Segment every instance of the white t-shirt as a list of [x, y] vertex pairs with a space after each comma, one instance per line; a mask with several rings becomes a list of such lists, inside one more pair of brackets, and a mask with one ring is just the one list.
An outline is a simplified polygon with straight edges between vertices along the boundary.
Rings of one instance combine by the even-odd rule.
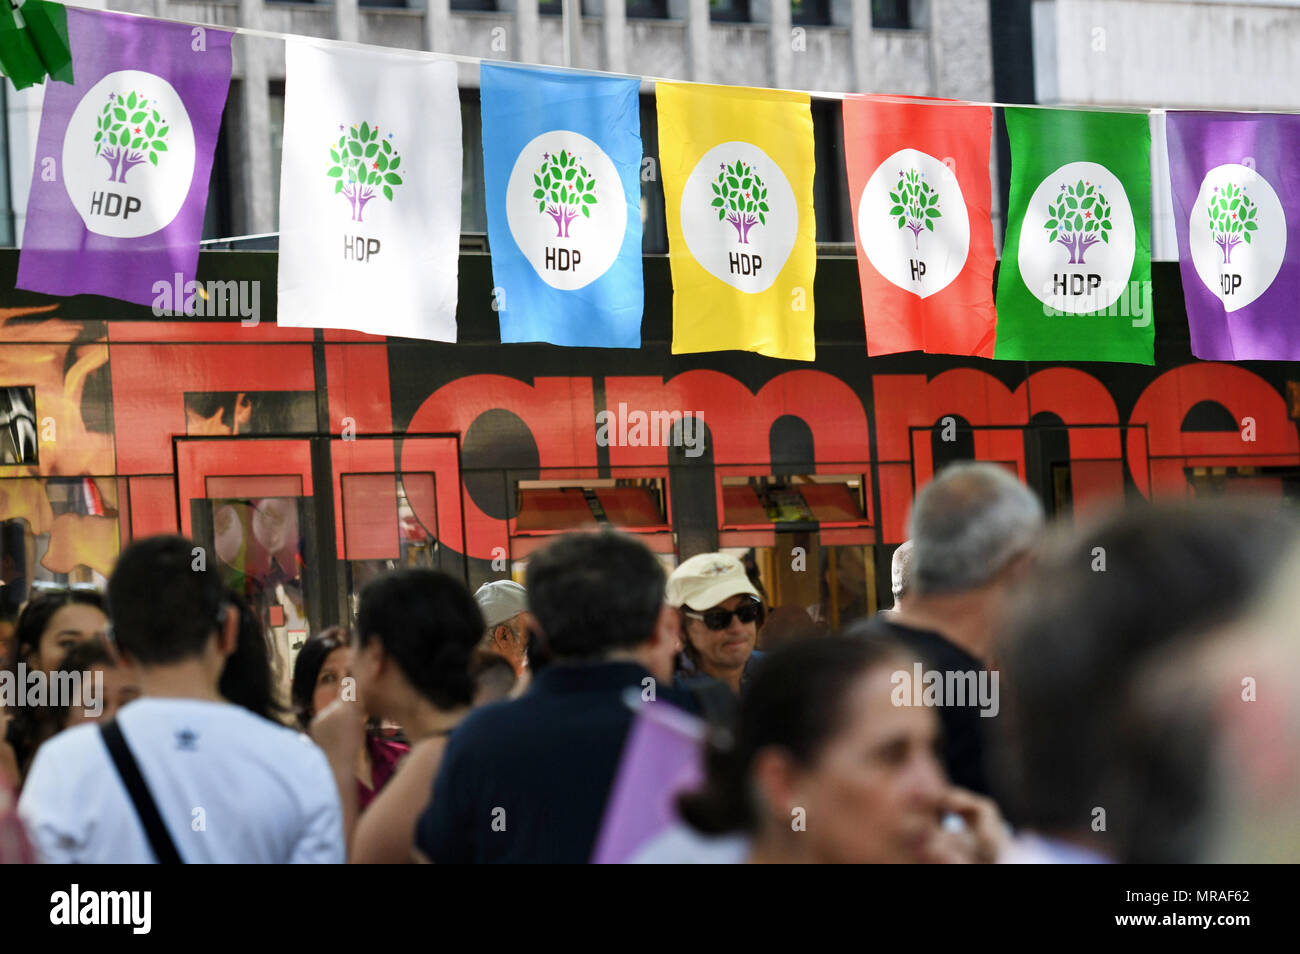
[[[116, 719], [181, 858], [187, 863], [342, 863], [345, 859], [340, 801], [333, 775], [323, 752], [308, 738], [229, 703], [187, 699], [141, 698], [120, 709]], [[19, 813], [43, 861], [50, 863], [149, 863], [155, 860], [142, 825], [96, 724], [69, 729], [46, 742], [36, 754], [19, 802]]]

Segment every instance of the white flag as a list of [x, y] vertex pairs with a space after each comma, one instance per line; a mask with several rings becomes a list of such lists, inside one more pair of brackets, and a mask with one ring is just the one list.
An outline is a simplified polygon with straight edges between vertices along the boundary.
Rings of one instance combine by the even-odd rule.
[[289, 40], [281, 180], [277, 323], [283, 326], [340, 328], [380, 334], [455, 342], [462, 166], [461, 119], [454, 62], [381, 53], [327, 50]]

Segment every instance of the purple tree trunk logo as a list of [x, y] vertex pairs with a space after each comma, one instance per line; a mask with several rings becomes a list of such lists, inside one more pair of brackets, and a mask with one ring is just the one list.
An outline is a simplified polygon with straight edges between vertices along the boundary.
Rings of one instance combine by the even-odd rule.
[[1068, 265], [1083, 265], [1088, 248], [1099, 243], [1107, 243], [1111, 227], [1111, 209], [1103, 193], [1089, 182], [1080, 180], [1074, 185], [1061, 184], [1061, 193], [1055, 202], [1049, 203], [1043, 228], [1050, 233], [1048, 241], [1063, 244], [1069, 253]]
[[888, 214], [895, 218], [899, 230], [906, 228], [914, 234], [914, 248], [919, 249], [919, 236], [923, 230], [935, 231], [934, 220], [942, 216], [938, 208], [939, 194], [925, 179], [925, 175], [914, 168], [899, 172], [899, 179], [894, 190], [889, 193], [892, 204]]
[[717, 212], [719, 221], [725, 220], [735, 228], [739, 243], [748, 245], [748, 235], [755, 224], [765, 224], [765, 216], [770, 210], [766, 200], [767, 189], [755, 169], [738, 158], [732, 165], [721, 164], [721, 170], [712, 185], [714, 196], [711, 205]]
[[402, 185], [403, 180], [396, 170], [400, 167], [401, 158], [391, 141], [392, 133], [380, 140], [378, 127], [363, 121], [359, 128], [355, 124], [347, 129], [340, 123], [341, 136], [330, 149], [331, 165], [325, 174], [335, 180], [334, 194], [342, 194], [350, 203], [352, 221], [363, 222], [364, 207], [381, 191], [390, 202], [394, 199], [394, 187]]
[[581, 163], [581, 159], [563, 150], [558, 154], [544, 153], [542, 164], [534, 175], [535, 189], [531, 197], [538, 201], [538, 213], [549, 215], [556, 224], [556, 238], [569, 237], [570, 224], [579, 214], [589, 219], [591, 206], [597, 203], [594, 177]]
[[93, 140], [96, 147], [95, 155], [105, 160], [109, 167], [108, 180], [126, 184], [126, 178], [131, 169], [147, 161], [156, 167], [159, 162], [159, 154], [167, 152], [166, 138], [170, 128], [143, 91], [132, 91], [125, 97], [112, 93], [97, 118], [97, 130]]
[[1215, 187], [1214, 196], [1209, 203], [1208, 212], [1214, 243], [1219, 246], [1223, 256], [1223, 264], [1230, 264], [1232, 251], [1239, 243], [1251, 244], [1252, 233], [1258, 229], [1257, 216], [1258, 206], [1247, 196], [1242, 188], [1233, 184], [1229, 184], [1223, 188]]

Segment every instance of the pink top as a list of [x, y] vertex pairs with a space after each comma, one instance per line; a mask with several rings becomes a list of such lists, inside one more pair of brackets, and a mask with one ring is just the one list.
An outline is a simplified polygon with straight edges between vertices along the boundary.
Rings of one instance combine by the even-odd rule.
[[371, 733], [367, 733], [366, 740], [367, 749], [370, 757], [373, 789], [368, 788], [358, 780], [359, 809], [363, 811], [394, 774], [397, 764], [409, 751], [409, 745], [384, 739]]

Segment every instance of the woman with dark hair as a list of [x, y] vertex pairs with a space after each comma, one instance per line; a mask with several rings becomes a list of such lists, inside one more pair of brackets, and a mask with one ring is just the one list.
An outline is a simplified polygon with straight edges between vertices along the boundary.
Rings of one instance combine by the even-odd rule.
[[[428, 803], [447, 737], [471, 707], [475, 689], [468, 665], [486, 627], [479, 607], [464, 585], [445, 573], [423, 569], [401, 569], [374, 580], [362, 591], [352, 646], [351, 671], [356, 680], [357, 703], [341, 697], [313, 720], [312, 735], [329, 756], [344, 806], [344, 826], [351, 861], [363, 863], [401, 863], [413, 861], [414, 834], [419, 815]], [[362, 716], [358, 701], [370, 717], [396, 723], [403, 728], [413, 747], [384, 789], [357, 820], [357, 792], [353, 777], [358, 753], [363, 744]]]
[[[27, 672], [43, 671], [47, 677], [57, 671], [65, 656], [75, 646], [88, 641], [105, 640], [108, 622], [103, 595], [92, 589], [59, 588], [37, 590], [22, 608], [16, 623], [14, 638], [15, 647], [14, 660], [9, 669], [13, 686], [25, 682]], [[0, 754], [0, 761], [11, 762], [20, 777], [24, 776], [39, 746], [58, 730], [55, 708], [43, 705], [15, 705], [4, 710], [8, 721], [4, 739], [10, 751]]]
[[[306, 731], [317, 714], [330, 706], [343, 692], [345, 681], [353, 679], [350, 669], [351, 652], [346, 629], [333, 625], [313, 636], [301, 647], [295, 662], [291, 691], [292, 701], [299, 725]], [[363, 811], [393, 775], [399, 762], [409, 751], [409, 746], [382, 737], [373, 719], [367, 724], [364, 742], [359, 751], [355, 769], [359, 812]]]
[[235, 607], [239, 615], [239, 624], [235, 649], [227, 658], [220, 678], [219, 691], [223, 698], [273, 722], [282, 723], [286, 714], [285, 708], [277, 698], [272, 675], [270, 648], [261, 620], [244, 597], [228, 586], [222, 599]]
[[[830, 637], [796, 644], [771, 653], [742, 698], [736, 731], [729, 745], [709, 749], [704, 787], [678, 798], [679, 813], [696, 833], [713, 836], [710, 860], [791, 863], [873, 863], [995, 860], [1002, 829], [993, 803], [950, 787], [936, 753], [940, 725], [933, 708], [894, 702], [896, 674], [912, 675], [913, 658], [890, 643]], [[660, 837], [640, 855], [639, 862], [663, 862], [702, 859], [699, 840], [677, 830]]]

